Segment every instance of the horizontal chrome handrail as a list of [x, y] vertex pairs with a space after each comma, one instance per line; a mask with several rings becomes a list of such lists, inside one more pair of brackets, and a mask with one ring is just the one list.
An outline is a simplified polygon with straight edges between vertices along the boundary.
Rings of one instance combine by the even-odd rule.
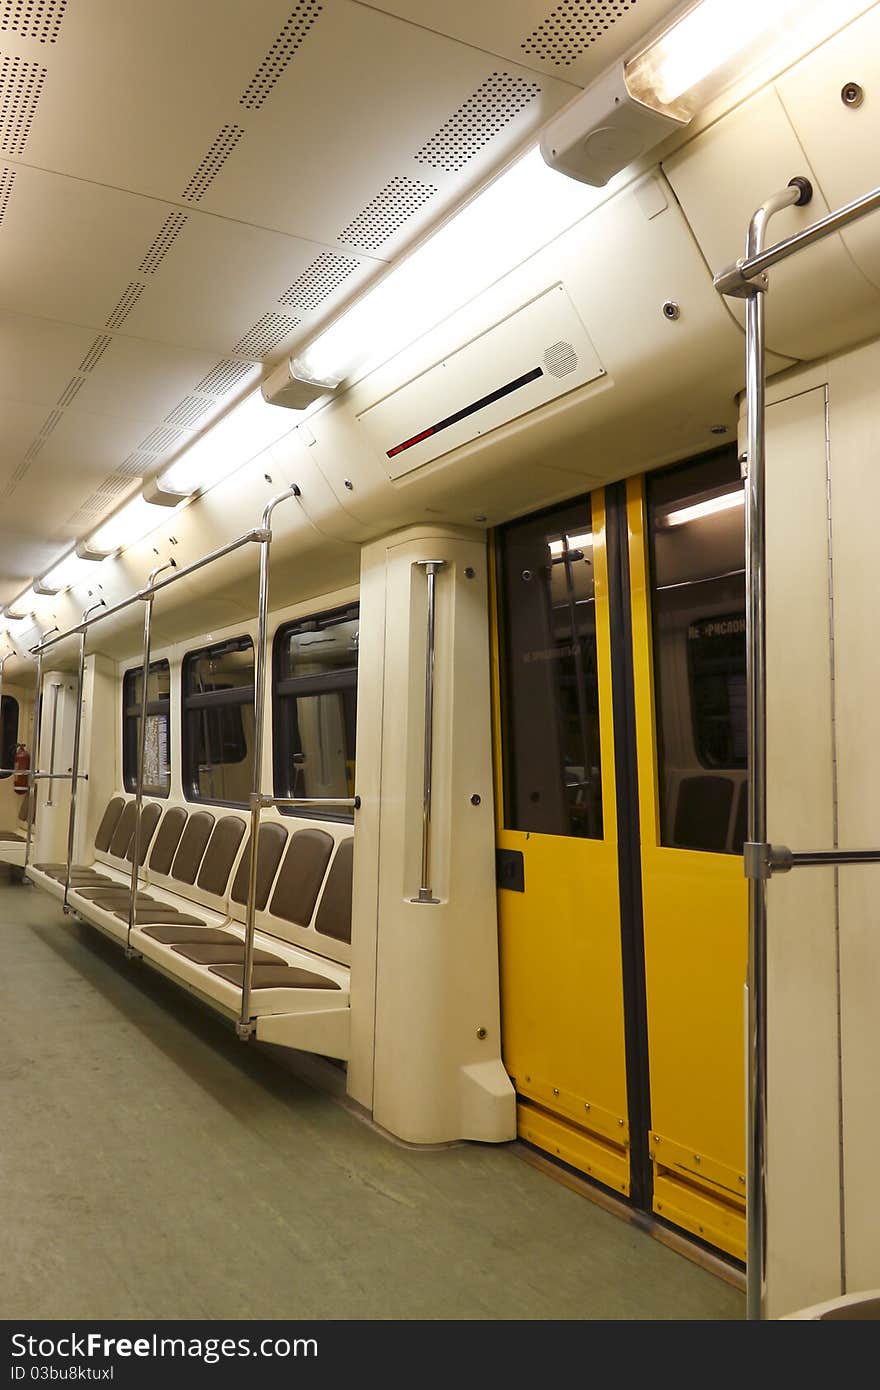
[[839, 849], [808, 851], [793, 851], [786, 846], [761, 843], [746, 842], [743, 848], [745, 873], [747, 878], [766, 879], [777, 873], [786, 873], [796, 867], [809, 866], [841, 866], [880, 863], [880, 849], [848, 850]]
[[254, 792], [251, 797], [251, 805], [254, 801], [262, 807], [279, 806], [347, 807], [354, 809], [361, 809], [361, 796], [343, 798], [325, 797], [275, 797]]

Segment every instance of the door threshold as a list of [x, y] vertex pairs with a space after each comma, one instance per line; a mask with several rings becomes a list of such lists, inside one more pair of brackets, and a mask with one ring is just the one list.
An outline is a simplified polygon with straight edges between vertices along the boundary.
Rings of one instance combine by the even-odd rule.
[[744, 1293], [746, 1289], [746, 1276], [745, 1271], [701, 1243], [674, 1229], [657, 1217], [637, 1209], [601, 1186], [520, 1140], [510, 1144], [510, 1151], [538, 1171], [589, 1200], [598, 1206], [628, 1223], [739, 1291]]

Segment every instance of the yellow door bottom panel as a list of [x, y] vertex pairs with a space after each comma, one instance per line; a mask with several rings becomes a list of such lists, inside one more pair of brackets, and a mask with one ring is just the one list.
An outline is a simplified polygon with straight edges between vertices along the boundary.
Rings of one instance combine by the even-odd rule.
[[615, 1148], [627, 1147], [629, 1143], [629, 1130], [627, 1117], [605, 1109], [592, 1100], [546, 1081], [531, 1072], [524, 1074], [521, 1070], [511, 1077], [518, 1096], [552, 1113], [565, 1123], [571, 1123], [579, 1130], [583, 1129], [611, 1142]]
[[613, 1144], [542, 1110], [520, 1099], [517, 1108], [518, 1130], [520, 1137], [616, 1191], [629, 1196], [629, 1166], [627, 1146]]
[[720, 1193], [713, 1195], [680, 1177], [666, 1172], [655, 1162], [653, 1208], [656, 1213], [743, 1262], [746, 1257], [746, 1226], [744, 1202], [727, 1201]]
[[731, 1168], [708, 1154], [697, 1152], [694, 1147], [684, 1146], [652, 1130], [648, 1134], [650, 1158], [661, 1168], [680, 1173], [686, 1180], [724, 1190], [734, 1202], [741, 1201], [744, 1197], [746, 1185], [745, 1173]]

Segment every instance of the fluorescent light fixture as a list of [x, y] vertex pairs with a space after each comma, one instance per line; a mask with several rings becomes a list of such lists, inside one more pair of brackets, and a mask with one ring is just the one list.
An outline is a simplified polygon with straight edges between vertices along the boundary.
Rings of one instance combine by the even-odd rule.
[[141, 539], [162, 522], [168, 515], [166, 509], [149, 503], [140, 495], [136, 495], [87, 539], [86, 545], [96, 556], [109, 555]]
[[289, 432], [297, 421], [284, 410], [266, 403], [258, 387], [217, 421], [159, 475], [160, 487], [185, 496], [198, 491], [226, 477]]
[[32, 615], [39, 601], [38, 597], [31, 586], [21, 594], [7, 606], [6, 611], [7, 619], [24, 621]]
[[88, 575], [93, 574], [95, 561], [80, 557], [74, 550], [64, 557], [44, 575], [40, 582], [42, 587], [54, 593], [58, 593], [70, 588]]
[[690, 121], [698, 109], [731, 84], [749, 79], [757, 86], [806, 53], [870, 5], [868, 0], [733, 0], [698, 0], [632, 58], [609, 68], [546, 125], [541, 140], [541, 151], [548, 164], [571, 178], [599, 186]]
[[593, 542], [592, 532], [566, 535], [564, 539], [550, 540], [549, 545], [550, 553], [554, 558], [563, 556], [564, 553], [592, 548]]
[[739, 488], [734, 491], [724, 493], [672, 511], [658, 520], [665, 526], [671, 527], [681, 525], [705, 517], [743, 506], [745, 493], [743, 488]]
[[313, 381], [346, 382], [384, 362], [466, 304], [590, 212], [603, 196], [559, 178], [544, 163], [535, 147], [477, 195], [296, 355], [296, 367]]

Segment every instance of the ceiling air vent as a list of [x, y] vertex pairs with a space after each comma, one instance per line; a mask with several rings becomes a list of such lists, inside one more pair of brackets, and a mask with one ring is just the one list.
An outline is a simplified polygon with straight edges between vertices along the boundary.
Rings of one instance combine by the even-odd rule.
[[22, 155], [29, 136], [39, 100], [43, 91], [47, 70], [35, 62], [29, 62], [19, 57], [4, 56], [0, 61], [0, 151], [12, 155]]
[[222, 396], [235, 387], [249, 373], [253, 370], [252, 364], [227, 359], [219, 362], [197, 385], [193, 390], [217, 397]]
[[210, 408], [211, 402], [197, 396], [190, 395], [184, 398], [165, 418], [168, 424], [186, 427], [191, 426]]
[[307, 311], [317, 308], [358, 266], [359, 262], [351, 258], [324, 253], [316, 258], [297, 278], [279, 298], [279, 304]]
[[520, 46], [524, 53], [555, 66], [570, 66], [593, 44], [599, 40], [619, 20], [635, 7], [637, 0], [606, 0], [602, 3], [588, 0], [565, 0], [555, 7]]
[[286, 69], [291, 59], [298, 50], [324, 7], [313, 0], [299, 0], [239, 100], [240, 104], [249, 110], [259, 110]]
[[154, 273], [173, 245], [188, 220], [188, 215], [175, 211], [168, 216], [154, 239], [139, 268], [141, 273], [150, 274]]
[[64, 412], [56, 406], [47, 417], [40, 430], [40, 435], [46, 438], [51, 434], [60, 422]]
[[287, 337], [300, 322], [300, 319], [274, 313], [266, 313], [239, 341], [232, 350], [257, 359], [261, 359]]
[[67, 6], [67, 0], [0, 0], [0, 31], [18, 34], [24, 38], [33, 39], [43, 44], [57, 42]]
[[564, 341], [558, 341], [546, 349], [543, 356], [543, 360], [546, 371], [556, 377], [561, 378], [575, 371], [579, 362], [579, 357], [572, 344]]
[[106, 327], [112, 329], [119, 328], [137, 303], [145, 287], [142, 283], [132, 282], [126, 288], [106, 322]]
[[70, 380], [57, 400], [57, 406], [63, 409], [70, 405], [79, 391], [85, 383], [86, 377], [81, 375], [76, 375]]
[[156, 427], [139, 445], [137, 450], [149, 453], [160, 453], [170, 448], [178, 442], [182, 432], [181, 428], [169, 427]]
[[113, 340], [110, 335], [101, 335], [96, 337], [78, 367], [79, 373], [88, 373], [97, 365], [107, 348]]
[[0, 170], [0, 224], [2, 222], [8, 206], [15, 178], [15, 171], [5, 167]]
[[115, 476], [136, 477], [142, 476], [148, 467], [152, 465], [154, 461], [151, 457], [143, 455], [140, 451], [136, 450], [127, 456], [125, 460], [118, 466]]
[[505, 72], [496, 72], [487, 78], [415, 155], [417, 161], [448, 172], [457, 172], [534, 99], [541, 94], [541, 86]]
[[244, 134], [244, 129], [236, 125], [223, 126], [180, 196], [191, 203], [199, 201], [222, 169]]
[[437, 187], [404, 177], [394, 177], [338, 235], [338, 241], [353, 243], [367, 250], [376, 250], [437, 192]]
[[28, 449], [23, 457], [23, 461], [29, 466], [31, 462], [35, 459], [46, 443], [46, 438], [38, 438], [32, 442]]

